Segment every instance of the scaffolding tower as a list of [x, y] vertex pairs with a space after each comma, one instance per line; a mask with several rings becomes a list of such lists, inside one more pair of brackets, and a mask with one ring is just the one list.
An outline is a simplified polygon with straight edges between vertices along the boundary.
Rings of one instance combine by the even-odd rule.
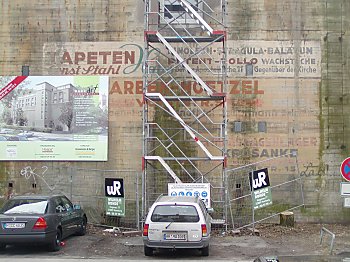
[[143, 179], [142, 216], [160, 194], [167, 194], [167, 183], [209, 183], [211, 190], [211, 205], [215, 211], [214, 218], [227, 222], [227, 205], [225, 180], [227, 132], [226, 71], [226, 28], [225, 23], [226, 1], [194, 0], [144, 0], [144, 45], [143, 68], [143, 156], [142, 161]]

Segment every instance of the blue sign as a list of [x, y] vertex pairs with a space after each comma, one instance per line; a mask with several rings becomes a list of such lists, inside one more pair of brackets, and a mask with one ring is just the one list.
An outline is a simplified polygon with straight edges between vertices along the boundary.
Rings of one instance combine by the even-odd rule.
[[206, 207], [210, 207], [210, 184], [208, 183], [168, 183], [168, 195], [174, 197], [178, 196], [185, 197], [197, 197], [201, 199], [202, 199], [206, 206]]

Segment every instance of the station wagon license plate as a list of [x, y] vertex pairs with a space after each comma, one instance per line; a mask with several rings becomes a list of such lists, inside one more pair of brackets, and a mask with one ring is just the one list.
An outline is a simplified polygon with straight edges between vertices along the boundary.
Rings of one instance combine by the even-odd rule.
[[25, 228], [25, 223], [4, 223], [3, 226], [5, 229], [12, 229]]
[[182, 233], [170, 232], [166, 232], [168, 233], [164, 233], [164, 240], [187, 240], [187, 236], [186, 233]]

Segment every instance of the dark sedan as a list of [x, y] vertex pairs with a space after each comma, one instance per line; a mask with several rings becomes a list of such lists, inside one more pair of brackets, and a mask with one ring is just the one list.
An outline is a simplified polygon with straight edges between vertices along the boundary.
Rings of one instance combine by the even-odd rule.
[[86, 231], [87, 219], [85, 214], [79, 205], [73, 205], [69, 199], [63, 195], [44, 196], [32, 195], [27, 195], [23, 196], [16, 196], [8, 200], [4, 205], [0, 213], [0, 249], [5, 248], [7, 244], [25, 244], [25, 245], [33, 243], [47, 245], [50, 251], [58, 251], [61, 246], [61, 240], [73, 234], [80, 235], [85, 235]]

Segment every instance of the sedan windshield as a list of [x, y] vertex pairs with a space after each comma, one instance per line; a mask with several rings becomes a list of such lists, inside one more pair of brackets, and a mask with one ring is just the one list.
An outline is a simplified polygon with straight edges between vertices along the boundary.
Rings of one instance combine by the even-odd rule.
[[8, 201], [3, 208], [2, 211], [3, 214], [45, 214], [47, 206], [47, 200], [33, 199], [25, 199], [27, 200], [19, 199], [14, 199]]
[[156, 222], [198, 222], [199, 220], [199, 216], [195, 207], [190, 205], [160, 205], [155, 208], [151, 217], [151, 221]]

